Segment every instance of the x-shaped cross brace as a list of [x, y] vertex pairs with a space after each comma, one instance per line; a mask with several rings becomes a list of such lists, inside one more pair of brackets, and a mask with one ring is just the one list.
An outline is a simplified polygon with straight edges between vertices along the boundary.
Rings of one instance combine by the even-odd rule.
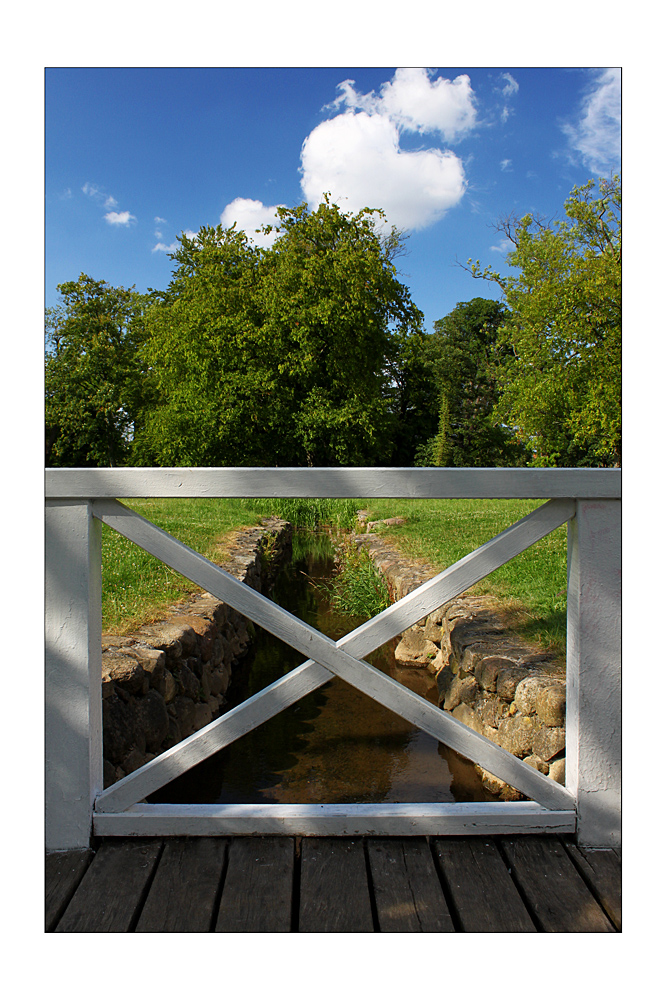
[[421, 587], [335, 642], [238, 580], [116, 500], [94, 500], [93, 515], [306, 656], [308, 660], [249, 699], [102, 792], [96, 800], [96, 812], [121, 812], [330, 680], [334, 674], [549, 809], [571, 809], [574, 797], [564, 788], [361, 659], [414, 624], [571, 518], [575, 512], [573, 500], [550, 500]]

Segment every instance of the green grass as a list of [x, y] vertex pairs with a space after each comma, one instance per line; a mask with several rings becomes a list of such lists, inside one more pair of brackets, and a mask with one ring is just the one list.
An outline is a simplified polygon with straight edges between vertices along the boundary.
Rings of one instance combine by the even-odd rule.
[[[342, 530], [352, 526], [358, 508], [366, 508], [372, 521], [398, 515], [407, 518], [405, 526], [381, 526], [375, 530], [385, 532], [409, 558], [427, 560], [438, 572], [452, 564], [537, 507], [542, 501], [518, 500], [335, 500], [135, 499], [125, 503], [209, 559], [222, 561], [221, 538], [245, 526], [257, 524], [263, 515], [276, 514], [299, 526], [313, 528], [322, 523]], [[565, 525], [474, 586], [468, 593], [495, 595], [513, 610], [512, 621], [522, 635], [564, 656], [566, 620], [566, 530]], [[169, 605], [198, 589], [193, 584], [111, 530], [103, 526], [103, 630], [119, 633], [160, 616]], [[371, 603], [384, 600], [369, 565], [351, 560], [339, 597], [341, 610], [359, 611], [354, 602]]]
[[367, 620], [389, 607], [391, 601], [386, 582], [365, 550], [358, 551], [353, 543], [345, 544], [341, 569], [324, 588], [333, 607], [342, 613]]
[[[169, 605], [200, 588], [103, 524], [102, 535], [102, 623], [104, 632], [120, 633], [159, 617]], [[242, 501], [233, 499], [131, 499], [124, 503], [189, 546], [213, 561], [222, 561], [225, 546], [220, 547], [220, 539], [243, 527], [259, 523], [261, 515], [250, 510]]]
[[303, 528], [312, 530], [321, 525], [326, 525], [339, 530], [352, 529], [356, 524], [359, 501], [352, 499], [306, 498], [284, 498], [268, 499], [248, 499], [243, 502], [249, 510], [266, 515], [276, 515], [288, 521], [296, 528]]
[[[539, 506], [544, 501], [522, 500], [374, 500], [358, 501], [368, 511], [370, 521], [399, 515], [408, 519], [404, 526], [381, 526], [377, 529], [389, 535], [400, 550], [412, 559], [424, 559], [440, 572]], [[566, 526], [562, 526], [474, 586], [468, 593], [495, 595], [513, 609], [512, 620], [520, 633], [563, 656], [565, 651], [567, 533]]]

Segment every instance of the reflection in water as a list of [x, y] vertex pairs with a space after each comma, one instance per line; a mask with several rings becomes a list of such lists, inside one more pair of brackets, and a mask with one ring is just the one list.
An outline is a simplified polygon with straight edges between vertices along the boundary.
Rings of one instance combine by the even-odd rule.
[[[490, 799], [472, 765], [434, 739], [337, 677], [149, 797], [152, 802], [283, 803], [338, 803], [479, 801]], [[274, 601], [335, 640], [362, 623], [334, 611], [319, 583], [331, 577], [334, 553], [329, 536], [323, 533], [295, 533], [291, 563], [284, 566], [270, 596]], [[230, 709], [303, 662], [304, 656], [259, 628], [252, 657], [239, 669], [228, 694]], [[438, 703], [435, 681], [425, 670], [400, 669], [393, 658], [394, 641], [371, 654], [365, 659], [433, 703]]]

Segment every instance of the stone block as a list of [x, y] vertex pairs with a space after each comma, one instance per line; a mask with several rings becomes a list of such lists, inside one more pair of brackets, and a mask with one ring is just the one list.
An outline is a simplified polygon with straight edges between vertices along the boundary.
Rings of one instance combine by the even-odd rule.
[[561, 727], [565, 724], [566, 702], [566, 687], [564, 682], [552, 681], [549, 685], [544, 687], [537, 695], [535, 711], [538, 716], [548, 727]]
[[488, 791], [499, 798], [504, 801], [518, 801], [523, 798], [522, 794], [494, 775], [490, 772], [478, 766], [478, 770], [481, 776], [483, 787]]
[[477, 680], [481, 687], [492, 693], [496, 693], [497, 679], [500, 670], [515, 667], [515, 662], [506, 657], [492, 654], [483, 656], [475, 665], [474, 673]]
[[458, 675], [454, 675], [450, 686], [442, 704], [443, 709], [447, 711], [451, 711], [461, 704], [473, 705], [479, 693], [479, 688], [474, 677], [470, 676], [462, 677]]
[[475, 711], [471, 708], [469, 704], [461, 703], [452, 710], [452, 716], [476, 732], [483, 735], [483, 724]]
[[169, 732], [169, 719], [165, 702], [161, 695], [152, 688], [145, 696], [137, 700], [136, 709], [138, 720], [144, 732], [146, 751], [151, 752], [157, 752]]
[[406, 666], [417, 666], [424, 667], [434, 660], [438, 652], [438, 647], [431, 641], [425, 638], [423, 629], [411, 629], [403, 634], [395, 650], [394, 656], [397, 663]]
[[543, 774], [548, 775], [549, 771], [549, 765], [537, 754], [533, 753], [524, 758], [524, 762], [535, 768]]
[[182, 739], [186, 738], [194, 732], [195, 713], [195, 704], [191, 699], [183, 695], [178, 695], [173, 702], [174, 713]]
[[533, 750], [537, 754], [544, 760], [548, 762], [565, 748], [565, 728], [557, 727], [545, 727], [538, 732], [533, 742]]
[[562, 785], [565, 785], [565, 781], [566, 763], [563, 757], [552, 762], [549, 768], [549, 777], [556, 781]]
[[193, 722], [194, 730], [197, 731], [207, 725], [212, 721], [212, 710], [208, 703], [197, 703], [194, 707], [194, 718]]
[[529, 673], [528, 669], [520, 666], [510, 666], [499, 669], [496, 681], [496, 691], [500, 697], [506, 702], [513, 702], [517, 686]]
[[183, 664], [176, 674], [176, 678], [180, 695], [184, 695], [193, 700], [197, 700], [199, 696], [200, 686], [199, 680], [187, 664]]
[[116, 653], [107, 652], [102, 655], [102, 681], [111, 680], [129, 694], [141, 694], [147, 692], [149, 685], [149, 678], [139, 662], [130, 652], [120, 651]]
[[502, 719], [498, 727], [498, 741], [500, 746], [516, 756], [523, 758], [531, 753], [533, 745], [533, 740], [540, 727], [539, 723], [533, 716], [516, 715]]
[[137, 718], [134, 699], [129, 697], [124, 701], [117, 693], [103, 701], [102, 707], [103, 719], [103, 736], [104, 756], [114, 764], [119, 765], [123, 758], [133, 749], [139, 749], [142, 753], [146, 750], [145, 736]]

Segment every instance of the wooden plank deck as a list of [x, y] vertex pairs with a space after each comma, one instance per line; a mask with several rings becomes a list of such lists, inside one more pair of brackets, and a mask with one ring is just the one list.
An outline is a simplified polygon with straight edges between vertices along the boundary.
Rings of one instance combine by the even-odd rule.
[[107, 838], [90, 850], [49, 854], [46, 859], [46, 932], [256, 932], [352, 933], [387, 932], [613, 932], [621, 930], [621, 865], [617, 851], [578, 848], [570, 837], [526, 835], [510, 837], [392, 838], [291, 837]]

